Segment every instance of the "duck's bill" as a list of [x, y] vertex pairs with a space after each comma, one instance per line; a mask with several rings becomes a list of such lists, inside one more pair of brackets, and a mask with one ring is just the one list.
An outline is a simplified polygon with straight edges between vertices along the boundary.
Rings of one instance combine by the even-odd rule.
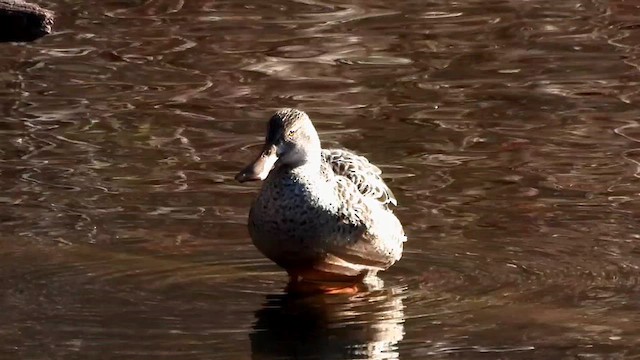
[[250, 164], [236, 175], [235, 179], [240, 182], [255, 181], [266, 179], [269, 173], [273, 168], [278, 158], [276, 154], [276, 150], [275, 146], [266, 146], [256, 160]]

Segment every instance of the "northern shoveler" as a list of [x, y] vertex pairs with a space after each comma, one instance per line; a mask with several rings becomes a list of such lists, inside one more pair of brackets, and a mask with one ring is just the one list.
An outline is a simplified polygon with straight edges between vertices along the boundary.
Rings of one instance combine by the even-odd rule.
[[346, 150], [334, 149], [322, 149], [319, 137], [309, 117], [305, 112], [295, 109], [286, 108], [277, 111], [270, 119], [264, 146], [257, 159], [236, 175], [236, 181], [264, 180], [263, 187], [251, 207], [248, 224], [249, 232], [255, 246], [267, 257], [286, 270], [292, 282], [306, 281], [319, 282], [327, 281], [338, 282], [350, 281], [359, 282], [381, 270], [385, 270], [400, 259], [406, 238], [401, 223], [390, 209], [390, 205], [396, 205], [396, 199], [381, 177], [381, 170], [363, 157]]

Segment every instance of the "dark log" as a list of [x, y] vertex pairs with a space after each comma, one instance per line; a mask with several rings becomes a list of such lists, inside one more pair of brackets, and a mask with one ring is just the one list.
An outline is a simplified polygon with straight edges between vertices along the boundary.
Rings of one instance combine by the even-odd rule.
[[42, 8], [37, 5], [18, 0], [0, 0], [0, 42], [30, 42], [50, 33], [53, 22], [53, 12]]

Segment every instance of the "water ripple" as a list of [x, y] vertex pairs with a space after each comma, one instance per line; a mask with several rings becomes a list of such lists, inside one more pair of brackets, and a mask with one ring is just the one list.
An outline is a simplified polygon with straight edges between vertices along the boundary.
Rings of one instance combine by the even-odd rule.
[[[514, 2], [496, 1], [421, 1], [357, 3], [319, 0], [248, 2], [158, 0], [154, 1], [49, 4], [58, 15], [55, 33], [31, 44], [9, 44], [0, 57], [2, 89], [0, 169], [0, 217], [5, 235], [0, 246], [1, 325], [0, 349], [18, 358], [115, 356], [201, 358], [295, 357], [360, 358], [486, 357], [523, 358], [631, 357], [638, 354], [638, 276], [637, 181], [640, 168], [638, 149], [638, 8], [623, 1]], [[293, 298], [283, 294], [287, 275], [253, 249], [246, 228], [247, 211], [258, 187], [237, 184], [232, 176], [256, 154], [270, 111], [283, 106], [301, 107], [312, 116], [325, 146], [351, 148], [380, 165], [400, 204], [397, 210], [409, 236], [403, 260], [384, 274], [385, 288], [352, 296]]]

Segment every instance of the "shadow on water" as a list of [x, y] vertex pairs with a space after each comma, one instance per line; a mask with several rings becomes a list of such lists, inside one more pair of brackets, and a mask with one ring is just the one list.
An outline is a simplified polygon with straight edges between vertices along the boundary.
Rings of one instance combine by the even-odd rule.
[[266, 295], [263, 307], [255, 312], [256, 320], [250, 338], [253, 359], [297, 358], [302, 359], [394, 359], [399, 357], [397, 345], [404, 337], [404, 321], [403, 288], [390, 288], [350, 296], [344, 295], [320, 295], [304, 296], [292, 294]]

